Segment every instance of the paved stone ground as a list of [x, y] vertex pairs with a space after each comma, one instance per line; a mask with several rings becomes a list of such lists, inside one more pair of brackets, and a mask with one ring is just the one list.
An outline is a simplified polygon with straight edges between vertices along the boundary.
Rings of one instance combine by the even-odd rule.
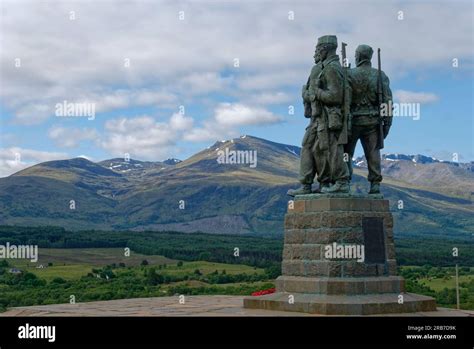
[[[178, 297], [163, 297], [128, 299], [105, 301], [72, 304], [59, 304], [11, 308], [5, 312], [0, 314], [0, 316], [111, 316], [232, 316], [321, 316], [301, 313], [247, 309], [243, 309], [243, 297], [237, 296], [190, 296], [185, 298], [185, 304], [179, 304]], [[430, 312], [406, 314], [391, 314], [385, 316], [474, 316], [474, 311], [461, 311], [443, 308], [438, 308], [437, 312]]]

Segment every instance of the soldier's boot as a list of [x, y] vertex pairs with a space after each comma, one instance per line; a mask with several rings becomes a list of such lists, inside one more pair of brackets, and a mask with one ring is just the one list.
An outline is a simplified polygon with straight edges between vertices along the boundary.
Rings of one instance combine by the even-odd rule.
[[319, 188], [313, 190], [312, 192], [315, 193], [320, 194], [318, 193], [323, 193], [323, 189], [325, 188], [329, 188], [330, 187], [330, 183], [326, 182], [323, 182], [322, 184], [321, 182]]
[[380, 183], [378, 182], [371, 182], [370, 187], [369, 195], [370, 194], [380, 194]]
[[303, 186], [298, 189], [292, 189], [288, 190], [287, 195], [294, 197], [294, 196], [299, 195], [311, 194], [312, 192], [311, 188], [311, 184], [304, 184]]
[[350, 186], [348, 181], [336, 181], [336, 183], [329, 187], [324, 188], [322, 189], [322, 193], [349, 193], [350, 189]]

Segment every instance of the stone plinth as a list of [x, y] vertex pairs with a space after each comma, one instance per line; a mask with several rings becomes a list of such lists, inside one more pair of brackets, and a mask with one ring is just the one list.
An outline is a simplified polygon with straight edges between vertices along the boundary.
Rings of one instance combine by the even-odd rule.
[[342, 315], [363, 315], [385, 313], [398, 313], [436, 310], [435, 300], [429, 297], [406, 293], [404, 279], [397, 275], [397, 267], [393, 234], [393, 217], [389, 210], [389, 202], [380, 196], [370, 197], [361, 197], [342, 195], [301, 195], [289, 204], [285, 220], [285, 235], [282, 266], [282, 275], [276, 279], [276, 293], [270, 295], [244, 298], [244, 304], [246, 308]]

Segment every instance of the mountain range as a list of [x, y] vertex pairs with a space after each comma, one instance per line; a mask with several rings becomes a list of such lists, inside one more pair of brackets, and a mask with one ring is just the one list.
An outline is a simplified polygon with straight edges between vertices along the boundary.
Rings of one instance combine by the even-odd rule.
[[[242, 136], [230, 140], [220, 141], [184, 160], [171, 159], [161, 162], [116, 158], [95, 163], [84, 158], [43, 162], [20, 171], [8, 177], [0, 178], [0, 224], [32, 226], [43, 225], [61, 226], [71, 230], [93, 229], [98, 230], [168, 230], [172, 231], [244, 234], [277, 235], [283, 233], [283, 220], [288, 200], [287, 189], [297, 187], [300, 147], [277, 143], [251, 136]], [[384, 179], [382, 190], [385, 197], [389, 199], [395, 219], [395, 234], [402, 235], [470, 236], [474, 231], [472, 196], [474, 192], [474, 163], [445, 162], [421, 155], [385, 154], [382, 161]], [[353, 160], [356, 168], [351, 190], [361, 193], [367, 191], [366, 165], [364, 157]], [[257, 161], [255, 168], [246, 163], [218, 162], [218, 157], [227, 149], [227, 154], [245, 157], [250, 151], [256, 151]]]

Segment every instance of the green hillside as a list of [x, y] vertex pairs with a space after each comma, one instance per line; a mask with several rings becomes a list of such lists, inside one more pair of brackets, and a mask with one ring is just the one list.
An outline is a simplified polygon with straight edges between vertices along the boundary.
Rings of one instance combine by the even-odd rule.
[[[81, 158], [68, 160], [46, 162], [26, 169], [6, 178], [0, 178], [0, 224], [32, 226], [53, 225], [73, 230], [95, 229], [106, 230], [167, 230], [189, 232], [201, 231], [211, 233], [277, 235], [282, 234], [284, 216], [289, 198], [286, 194], [287, 189], [298, 186], [296, 181], [299, 162], [299, 147], [281, 144], [250, 136], [224, 141], [220, 141], [183, 161], [143, 162], [132, 160], [111, 159], [96, 163]], [[474, 173], [467, 168], [452, 165], [455, 169], [447, 171], [447, 163], [414, 164], [410, 161], [400, 160], [394, 165], [393, 161], [384, 163], [385, 179], [382, 191], [391, 204], [395, 219], [395, 234], [407, 235], [469, 236], [474, 230], [474, 207], [470, 198], [469, 188], [474, 188]], [[248, 164], [221, 164], [217, 162], [217, 152], [226, 148], [231, 151], [257, 151], [257, 165], [254, 169]], [[363, 193], [367, 192], [366, 169], [356, 168], [352, 188], [354, 192]], [[433, 184], [433, 178], [456, 184], [462, 183], [465, 196], [446, 186], [438, 190]], [[410, 173], [419, 174], [413, 182], [399, 172], [404, 168], [409, 169]], [[70, 199], [75, 201], [76, 209], [70, 210]], [[399, 209], [400, 199], [404, 209]], [[431, 176], [426, 175], [428, 170], [432, 172]]]

